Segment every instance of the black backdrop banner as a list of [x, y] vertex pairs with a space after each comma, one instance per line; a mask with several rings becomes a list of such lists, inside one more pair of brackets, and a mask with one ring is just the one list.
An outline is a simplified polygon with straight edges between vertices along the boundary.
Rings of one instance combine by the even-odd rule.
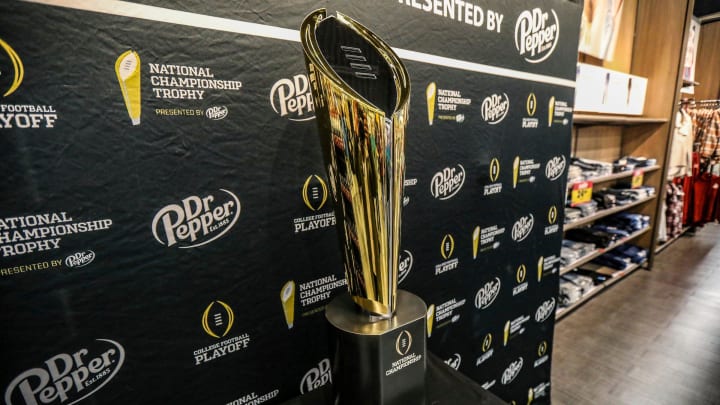
[[574, 84], [581, 5], [562, 0], [504, 2], [444, 0], [352, 1], [244, 2], [242, 6], [220, 1], [67, 2], [0, 2], [0, 167], [6, 178], [0, 184], [0, 294], [3, 306], [1, 394], [6, 404], [143, 403], [273, 404], [332, 383], [324, 306], [346, 287], [334, 226], [335, 220], [318, 142], [312, 103], [297, 30], [305, 14], [319, 7], [342, 11], [371, 28], [395, 48], [408, 67], [413, 88], [407, 138], [400, 287], [421, 296], [428, 305], [429, 349], [503, 399], [517, 403], [550, 403], [550, 370]]

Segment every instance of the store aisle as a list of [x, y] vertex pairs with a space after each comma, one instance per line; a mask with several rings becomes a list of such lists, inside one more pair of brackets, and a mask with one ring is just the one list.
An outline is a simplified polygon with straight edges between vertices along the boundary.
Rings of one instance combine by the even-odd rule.
[[720, 404], [720, 277], [720, 224], [708, 224], [691, 237], [683, 237], [658, 255], [652, 271], [637, 271], [556, 324], [552, 375], [552, 391], [553, 405], [603, 404], [669, 404]]

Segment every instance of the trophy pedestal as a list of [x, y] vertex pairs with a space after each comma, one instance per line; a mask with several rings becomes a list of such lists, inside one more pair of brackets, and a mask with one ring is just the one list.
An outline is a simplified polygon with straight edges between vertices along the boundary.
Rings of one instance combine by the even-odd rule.
[[336, 395], [336, 404], [345, 405], [412, 405], [425, 403], [426, 341], [426, 306], [420, 298], [406, 291], [398, 290], [396, 312], [393, 317], [372, 322], [367, 314], [360, 311], [347, 293], [340, 295], [326, 306], [326, 317], [331, 325], [334, 358], [333, 367], [333, 379]]

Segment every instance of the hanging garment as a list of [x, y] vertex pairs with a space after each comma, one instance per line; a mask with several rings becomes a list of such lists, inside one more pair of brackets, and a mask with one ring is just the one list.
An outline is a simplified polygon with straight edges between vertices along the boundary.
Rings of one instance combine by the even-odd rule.
[[700, 174], [700, 161], [698, 152], [693, 152], [692, 176], [686, 176], [678, 180], [679, 185], [681, 185], [684, 193], [683, 208], [683, 224], [688, 226], [693, 224], [693, 209], [695, 206], [694, 179]]
[[682, 108], [676, 115], [675, 124], [672, 138], [671, 153], [668, 168], [668, 177], [688, 176], [692, 175], [692, 156], [694, 139], [693, 126], [693, 120], [689, 113]]
[[666, 225], [666, 231], [668, 239], [678, 236], [682, 233], [683, 223], [683, 207], [684, 193], [681, 186], [673, 183], [668, 183], [666, 187], [666, 199], [665, 203], [666, 207], [665, 211]]
[[667, 203], [663, 200], [660, 212], [660, 218], [658, 224], [658, 240], [661, 244], [668, 240], [667, 225], [667, 221], [668, 222], [666, 213], [667, 209]]
[[695, 127], [695, 142], [699, 145], [697, 150], [699, 153], [701, 170], [706, 171], [709, 165], [720, 162], [720, 150], [718, 149], [720, 138], [720, 110], [716, 109], [699, 109], [695, 111], [694, 123]]

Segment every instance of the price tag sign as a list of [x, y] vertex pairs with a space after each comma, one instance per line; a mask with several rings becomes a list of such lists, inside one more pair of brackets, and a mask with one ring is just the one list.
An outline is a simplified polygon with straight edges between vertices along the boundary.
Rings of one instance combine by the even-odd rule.
[[589, 181], [583, 182], [575, 183], [572, 188], [571, 193], [571, 201], [570, 206], [573, 207], [591, 201], [592, 195], [593, 183]]
[[640, 187], [643, 185], [644, 177], [644, 171], [639, 169], [638, 170], [634, 170], [633, 173], [631, 183], [631, 188], [635, 189], [636, 188]]

